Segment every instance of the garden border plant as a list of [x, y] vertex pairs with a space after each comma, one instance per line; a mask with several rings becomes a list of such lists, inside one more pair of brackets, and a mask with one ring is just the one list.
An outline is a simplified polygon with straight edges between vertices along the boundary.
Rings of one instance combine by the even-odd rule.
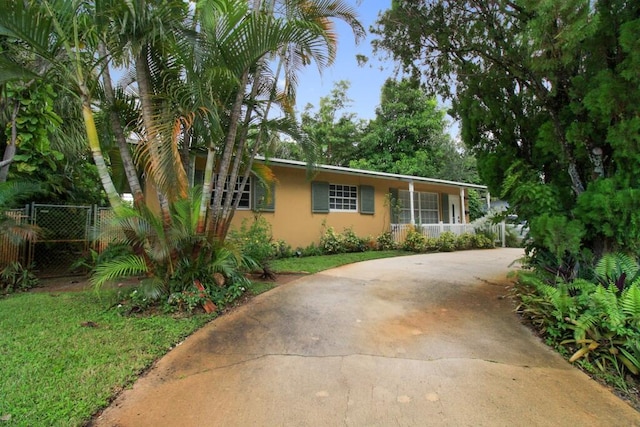
[[570, 362], [575, 364], [597, 379], [613, 387], [640, 411], [640, 395], [638, 390], [640, 383], [640, 282], [638, 261], [634, 257], [620, 253], [604, 254], [593, 269], [583, 269], [584, 277], [566, 278], [540, 268], [517, 271], [514, 291], [518, 304], [516, 310], [527, 323], [532, 326], [547, 344], [554, 348]]

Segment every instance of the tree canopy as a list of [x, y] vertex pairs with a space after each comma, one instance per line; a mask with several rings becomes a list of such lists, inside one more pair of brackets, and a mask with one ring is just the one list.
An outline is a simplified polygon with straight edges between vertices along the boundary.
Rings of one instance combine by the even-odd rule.
[[574, 265], [577, 260], [615, 250], [639, 252], [640, 248], [640, 160], [638, 147], [640, 140], [640, 41], [640, 9], [635, 3], [622, 0], [574, 0], [559, 2], [551, 0], [484, 0], [462, 1], [435, 0], [423, 1], [394, 0], [392, 8], [379, 19], [375, 32], [379, 37], [375, 44], [379, 52], [387, 52], [400, 63], [404, 70], [421, 79], [426, 89], [452, 100], [452, 115], [462, 123], [462, 139], [477, 157], [480, 176], [492, 192], [507, 200], [520, 217], [529, 221], [536, 254], [548, 253], [558, 264]]
[[368, 125], [357, 147], [354, 159], [349, 163], [352, 167], [375, 170], [385, 172], [470, 182], [476, 182], [474, 159], [466, 155], [462, 147], [456, 147], [455, 142], [448, 133], [448, 124], [445, 117], [447, 112], [440, 107], [436, 99], [423, 91], [416, 83], [409, 80], [396, 80], [388, 79], [381, 89], [381, 101], [376, 110], [376, 117]]

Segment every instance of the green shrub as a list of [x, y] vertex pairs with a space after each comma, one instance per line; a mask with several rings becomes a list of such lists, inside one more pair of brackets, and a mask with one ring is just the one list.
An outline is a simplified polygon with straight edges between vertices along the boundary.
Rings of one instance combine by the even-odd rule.
[[344, 252], [350, 253], [355, 252], [363, 252], [369, 249], [370, 247], [369, 243], [370, 239], [369, 237], [363, 238], [357, 236], [351, 227], [344, 229], [342, 236], [342, 241], [344, 248]]
[[343, 241], [343, 237], [340, 233], [336, 233], [333, 227], [328, 227], [324, 233], [321, 237], [320, 242], [320, 248], [324, 254], [335, 254], [342, 253], [346, 252]]
[[470, 233], [464, 233], [459, 235], [456, 239], [456, 249], [459, 250], [465, 250], [472, 249], [473, 247], [474, 239], [474, 235]]
[[402, 247], [404, 250], [421, 253], [427, 251], [427, 237], [425, 236], [414, 228], [413, 228], [408, 231], [404, 242], [403, 243]]
[[617, 377], [616, 383], [624, 384], [626, 374], [636, 375], [640, 374], [640, 281], [636, 281], [620, 292], [616, 283], [618, 278], [610, 278], [608, 286], [582, 279], [566, 282], [550, 283], [541, 275], [531, 272], [520, 271], [515, 289], [521, 302], [517, 311], [541, 331], [547, 343], [557, 348], [568, 357], [570, 362], [579, 364], [585, 369], [605, 377]]
[[311, 244], [304, 248], [298, 248], [295, 252], [296, 255], [300, 254], [299, 256], [307, 257], [312, 256], [318, 256], [323, 254], [323, 251], [321, 247], [316, 245], [313, 241]]
[[274, 250], [272, 244], [272, 232], [270, 223], [260, 214], [256, 214], [252, 221], [248, 219], [243, 220], [239, 229], [230, 231], [228, 240], [240, 250], [242, 254], [252, 259], [262, 265], [269, 259], [274, 256]]
[[491, 238], [484, 234], [480, 233], [481, 234], [475, 234], [473, 237], [473, 247], [479, 249], [487, 249], [494, 248], [495, 246], [494, 239]]
[[320, 246], [322, 253], [327, 254], [349, 253], [356, 252], [363, 252], [370, 249], [369, 238], [361, 238], [357, 236], [351, 227], [345, 229], [343, 233], [337, 233], [332, 227], [328, 227], [321, 237], [320, 242]]
[[288, 244], [283, 240], [279, 240], [271, 243], [272, 249], [272, 254], [273, 258], [277, 259], [282, 258], [287, 258], [294, 257], [295, 253], [289, 244]]
[[393, 236], [392, 232], [384, 232], [376, 238], [376, 246], [377, 250], [393, 250], [397, 249], [398, 245]]
[[457, 237], [454, 233], [449, 231], [444, 231], [446, 232], [441, 233], [438, 239], [438, 249], [442, 252], [448, 252], [455, 251], [456, 249]]

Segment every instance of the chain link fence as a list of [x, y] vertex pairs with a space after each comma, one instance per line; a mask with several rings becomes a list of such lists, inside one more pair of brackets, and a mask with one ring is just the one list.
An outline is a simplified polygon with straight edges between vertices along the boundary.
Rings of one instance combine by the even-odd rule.
[[91, 225], [93, 208], [88, 206], [52, 205], [33, 203], [31, 207], [31, 222], [40, 229], [38, 240], [30, 245], [30, 259], [34, 264], [38, 275], [42, 277], [50, 277], [85, 272], [81, 269], [74, 271], [74, 263], [85, 258], [89, 255]]
[[110, 221], [114, 218], [113, 211], [109, 208], [102, 208], [95, 206], [80, 206], [39, 204], [33, 203], [23, 209], [3, 212], [12, 225], [30, 224], [38, 227], [39, 233], [37, 240], [26, 244], [19, 245], [5, 233], [0, 233], [0, 269], [14, 262], [19, 262], [25, 266], [29, 266], [40, 278], [63, 276], [86, 273], [81, 261], [91, 259], [90, 249], [100, 252], [106, 248], [110, 242], [120, 237], [116, 231], [108, 231]]
[[3, 267], [14, 262], [19, 262], [24, 264], [26, 262], [27, 246], [20, 244], [12, 236], [15, 228], [19, 228], [24, 225], [29, 223], [29, 218], [27, 214], [28, 209], [26, 207], [23, 209], [16, 209], [3, 212], [3, 216], [0, 221], [2, 221], [3, 233], [0, 233], [0, 267]]

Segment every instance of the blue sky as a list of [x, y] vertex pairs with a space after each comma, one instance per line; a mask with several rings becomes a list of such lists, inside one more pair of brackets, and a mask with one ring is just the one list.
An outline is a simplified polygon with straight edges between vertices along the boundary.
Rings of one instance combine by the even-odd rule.
[[[367, 37], [356, 46], [353, 34], [349, 26], [341, 22], [337, 23], [338, 40], [337, 57], [333, 66], [324, 70], [321, 75], [314, 63], [305, 69], [300, 76], [297, 94], [297, 111], [301, 113], [308, 102], [318, 109], [320, 97], [328, 96], [336, 81], [347, 80], [352, 84], [347, 95], [353, 100], [352, 106], [346, 110], [356, 113], [359, 118], [372, 120], [375, 116], [375, 109], [379, 104], [381, 88], [385, 80], [393, 75], [393, 63], [382, 63], [375, 58], [372, 53], [371, 41], [374, 37], [369, 32], [369, 28], [376, 20], [379, 12], [389, 9], [391, 5], [391, 0], [347, 0], [357, 11], [358, 17], [367, 32]], [[361, 67], [357, 65], [356, 54], [361, 54], [369, 57], [369, 63]]]

